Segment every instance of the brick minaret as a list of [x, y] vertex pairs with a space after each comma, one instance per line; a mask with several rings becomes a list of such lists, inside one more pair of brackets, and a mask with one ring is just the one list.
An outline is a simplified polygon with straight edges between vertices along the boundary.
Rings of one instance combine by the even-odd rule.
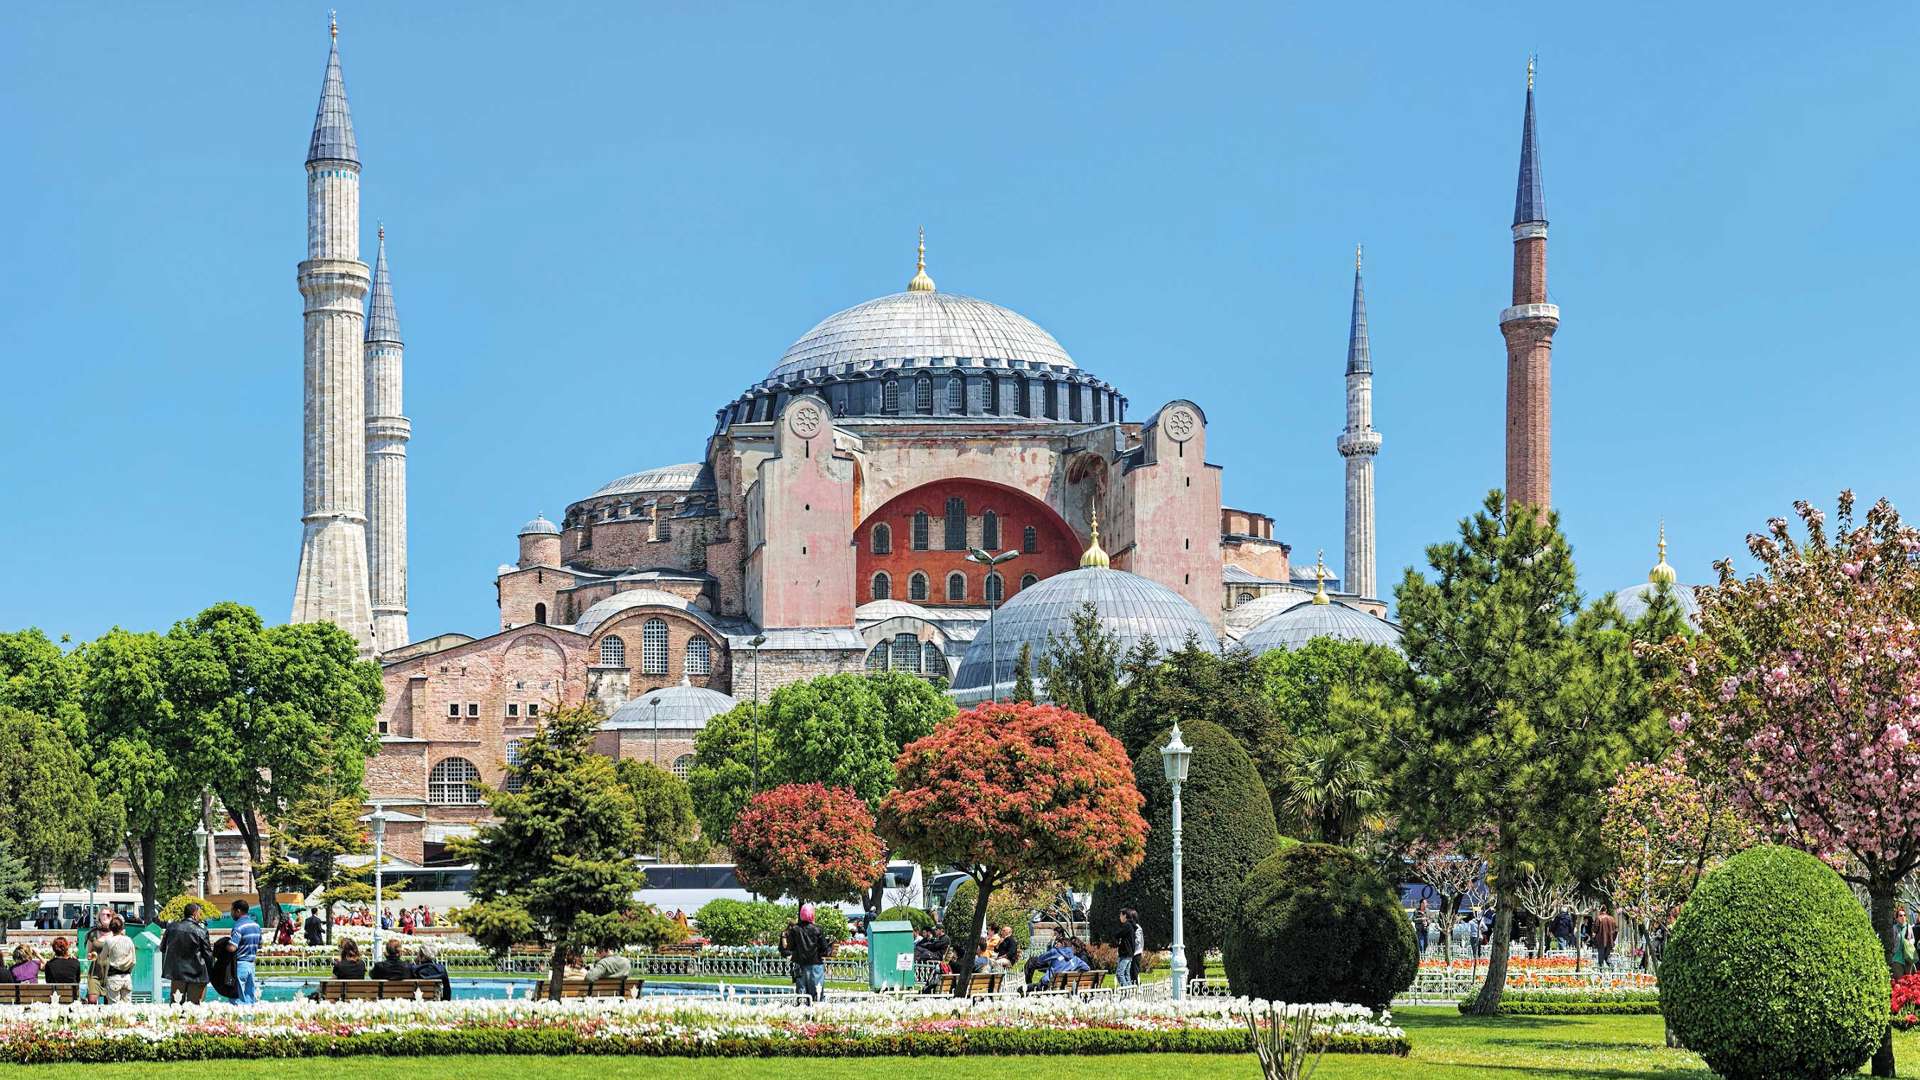
[[367, 569], [365, 494], [365, 402], [362, 305], [370, 284], [368, 268], [358, 257], [360, 167], [338, 56], [336, 26], [307, 159], [308, 252], [298, 267], [298, 286], [304, 298], [304, 463], [303, 538], [292, 613], [294, 622], [333, 622], [357, 640], [365, 654], [373, 653], [373, 623]]
[[1348, 592], [1369, 599], [1377, 597], [1374, 508], [1374, 458], [1382, 446], [1382, 437], [1372, 426], [1372, 374], [1367, 316], [1362, 277], [1361, 252], [1357, 246], [1346, 373], [1346, 428], [1337, 440], [1337, 449], [1344, 459], [1346, 468], [1344, 585]]
[[1557, 306], [1548, 302], [1546, 267], [1548, 229], [1535, 130], [1533, 64], [1530, 59], [1514, 222], [1513, 304], [1501, 313], [1500, 324], [1507, 348], [1506, 493], [1509, 504], [1522, 504], [1544, 509], [1551, 507], [1551, 344], [1560, 317]]
[[382, 225], [380, 231], [365, 333], [366, 489], [369, 576], [376, 650], [384, 654], [408, 644], [406, 458], [411, 424], [402, 413], [402, 373], [404, 348], [394, 303]]

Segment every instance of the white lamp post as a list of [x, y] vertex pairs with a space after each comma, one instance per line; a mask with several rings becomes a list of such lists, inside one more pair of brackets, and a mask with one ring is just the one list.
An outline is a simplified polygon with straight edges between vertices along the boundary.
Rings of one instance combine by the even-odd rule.
[[208, 895], [208, 883], [207, 878], [208, 870], [206, 854], [210, 834], [203, 819], [196, 823], [196, 828], [193, 834], [198, 855], [198, 868], [197, 877], [198, 887], [197, 896], [204, 898]]
[[376, 803], [370, 818], [375, 846], [375, 877], [376, 899], [372, 921], [372, 939], [371, 956], [377, 962], [380, 957], [380, 937], [383, 906], [383, 872], [384, 838], [388, 817], [383, 804]]
[[[995, 632], [994, 615], [998, 600], [987, 591], [999, 565], [1016, 557], [1020, 553], [1015, 550], [1009, 550], [998, 555], [993, 555], [983, 549], [973, 548], [966, 559], [984, 565], [987, 577], [983, 580], [982, 594], [989, 604], [989, 655], [991, 659], [990, 682], [990, 700], [997, 704], [998, 670], [997, 637]], [[1000, 594], [1005, 595], [1003, 583]]]
[[660, 697], [656, 695], [648, 701], [651, 711], [653, 732], [652, 737], [652, 752], [653, 762], [658, 768], [661, 764], [659, 737], [658, 706], [660, 702]]
[[1192, 751], [1184, 742], [1177, 721], [1168, 742], [1161, 750], [1165, 776], [1172, 788], [1172, 905], [1173, 913], [1170, 970], [1171, 995], [1174, 1000], [1183, 1000], [1187, 973], [1183, 926], [1184, 911], [1182, 875], [1183, 871], [1181, 787], [1187, 777]]

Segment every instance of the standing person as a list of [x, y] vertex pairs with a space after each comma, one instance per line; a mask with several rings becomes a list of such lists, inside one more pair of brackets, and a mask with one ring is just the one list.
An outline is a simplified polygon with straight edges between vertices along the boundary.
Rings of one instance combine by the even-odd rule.
[[109, 932], [107, 926], [101, 918], [89, 915], [84, 918], [88, 928], [85, 939], [85, 954], [88, 958], [85, 997], [90, 1002], [107, 1004], [106, 969], [99, 957]]
[[1123, 940], [1120, 951], [1125, 958], [1128, 985], [1138, 985], [1143, 974], [1145, 945], [1144, 932], [1137, 909], [1128, 908], [1125, 912]]
[[305, 943], [309, 946], [318, 946], [323, 944], [326, 927], [317, 909], [312, 909], [304, 925], [304, 935]]
[[114, 1004], [125, 1004], [131, 1002], [132, 978], [135, 962], [135, 947], [124, 931], [124, 921], [115, 913], [107, 924], [107, 935], [101, 940], [98, 954], [93, 959], [93, 964], [103, 970], [105, 1001]]
[[184, 916], [167, 927], [160, 945], [163, 978], [168, 980], [175, 1000], [198, 1005], [202, 1003], [207, 985], [211, 980], [212, 950], [211, 942], [201, 921], [202, 909], [199, 903], [189, 903], [184, 910]]
[[255, 973], [257, 956], [262, 939], [262, 930], [251, 914], [251, 907], [246, 900], [235, 900], [231, 908], [234, 924], [228, 938], [234, 946], [233, 961], [238, 994], [234, 1001], [238, 1004], [255, 1004], [258, 1000], [258, 988]]
[[830, 946], [815, 920], [814, 904], [806, 903], [800, 907], [798, 923], [789, 930], [790, 958], [795, 970], [797, 992], [814, 1002], [820, 1001], [824, 992], [824, 964], [830, 952]]
[[77, 985], [82, 980], [79, 961], [70, 955], [70, 945], [65, 937], [56, 937], [51, 944], [52, 958], [48, 960], [42, 971], [42, 978], [47, 984], [64, 985]]
[[1613, 949], [1617, 941], [1618, 933], [1618, 921], [1610, 912], [1603, 909], [1592, 921], [1591, 939], [1596, 952], [1598, 966], [1604, 969], [1609, 966]]
[[1908, 912], [1903, 905], [1896, 909], [1894, 928], [1894, 941], [1889, 954], [1889, 962], [1893, 976], [1897, 978], [1913, 973], [1916, 961], [1913, 927], [1909, 921]]
[[293, 944], [294, 937], [292, 921], [284, 913], [276, 924], [275, 943], [281, 946], [289, 946]]
[[1427, 951], [1431, 921], [1431, 913], [1428, 900], [1423, 897], [1419, 902], [1413, 917], [1418, 952], [1421, 956]]

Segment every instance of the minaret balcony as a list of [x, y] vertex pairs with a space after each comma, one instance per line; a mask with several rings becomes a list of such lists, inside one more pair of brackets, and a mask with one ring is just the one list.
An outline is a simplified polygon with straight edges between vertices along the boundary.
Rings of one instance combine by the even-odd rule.
[[1559, 310], [1556, 304], [1539, 303], [1510, 306], [1502, 311], [1499, 320], [1501, 325], [1518, 322], [1538, 320], [1544, 320], [1556, 323], [1559, 321]]
[[1383, 441], [1381, 434], [1372, 430], [1343, 432], [1338, 438], [1336, 443], [1339, 454], [1346, 457], [1377, 455], [1381, 448]]

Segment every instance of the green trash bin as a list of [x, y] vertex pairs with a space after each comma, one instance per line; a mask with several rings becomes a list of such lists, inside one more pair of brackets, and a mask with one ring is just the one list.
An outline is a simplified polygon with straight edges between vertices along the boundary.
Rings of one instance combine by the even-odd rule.
[[160, 979], [161, 962], [160, 949], [162, 934], [150, 924], [131, 935], [135, 951], [135, 964], [133, 976], [133, 993], [136, 999], [159, 1002], [167, 1000]]
[[867, 928], [870, 986], [873, 990], [912, 989], [916, 986], [914, 964], [914, 936], [911, 921], [875, 921]]

